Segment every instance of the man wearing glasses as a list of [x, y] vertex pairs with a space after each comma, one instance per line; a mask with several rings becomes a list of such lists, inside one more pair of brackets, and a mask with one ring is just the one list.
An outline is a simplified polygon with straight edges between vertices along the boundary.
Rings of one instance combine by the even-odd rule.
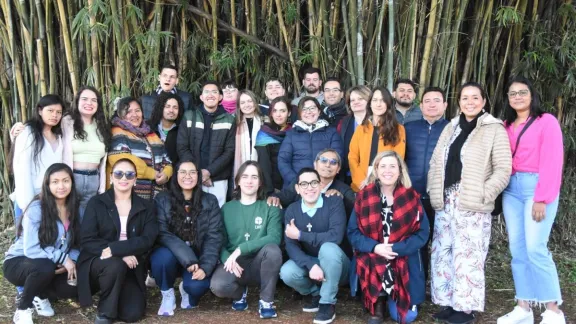
[[203, 191], [214, 194], [218, 200], [220, 207], [225, 203], [228, 186], [228, 179], [231, 175], [235, 148], [235, 134], [236, 130], [234, 116], [227, 113], [219, 103], [222, 99], [221, 90], [218, 83], [211, 81], [206, 81], [203, 86], [200, 98], [203, 104], [197, 109], [185, 112], [178, 131], [177, 147], [180, 160], [198, 161], [202, 174], [202, 185]]
[[311, 67], [304, 70], [304, 77], [302, 81], [305, 91], [301, 93], [299, 97], [293, 99], [292, 105], [297, 106], [302, 98], [309, 96], [314, 97], [321, 105], [324, 100], [324, 93], [320, 90], [322, 85], [321, 71], [317, 68]]
[[141, 97], [142, 107], [145, 120], [148, 120], [151, 116], [157, 98], [161, 93], [166, 92], [178, 95], [182, 100], [184, 104], [184, 111], [191, 109], [191, 101], [192, 97], [190, 93], [175, 88], [179, 81], [178, 69], [172, 65], [165, 65], [161, 67], [160, 74], [158, 78], [159, 82], [157, 89]]
[[346, 220], [344, 204], [339, 197], [322, 196], [320, 185], [320, 176], [316, 170], [309, 168], [303, 168], [299, 173], [297, 179], [296, 190], [302, 199], [292, 204], [287, 208], [284, 219], [286, 225], [285, 234], [286, 249], [290, 259], [280, 268], [280, 277], [286, 284], [305, 296], [303, 312], [316, 312], [314, 323], [331, 323], [335, 317], [335, 311], [336, 297], [339, 286], [347, 283], [350, 260], [339, 246], [344, 239]]
[[324, 92], [323, 113], [323, 118], [328, 121], [330, 125], [335, 126], [340, 122], [340, 120], [349, 114], [344, 99], [343, 101], [344, 92], [341, 86], [340, 80], [334, 77], [330, 77], [325, 81], [323, 92]]

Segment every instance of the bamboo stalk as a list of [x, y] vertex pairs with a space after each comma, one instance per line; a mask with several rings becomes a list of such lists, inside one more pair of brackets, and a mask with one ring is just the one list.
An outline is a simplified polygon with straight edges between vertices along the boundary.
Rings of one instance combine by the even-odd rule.
[[382, 51], [382, 47], [381, 43], [383, 22], [386, 11], [387, 5], [383, 2], [382, 2], [378, 19], [378, 28], [376, 34], [377, 34], [376, 43], [376, 70], [374, 84], [372, 85], [376, 86], [380, 85], [380, 60]]
[[[432, 0], [430, 12], [429, 17], [428, 26], [424, 48], [424, 52], [421, 67], [419, 82], [422, 85], [428, 85], [428, 70], [430, 62], [430, 54], [434, 37], [434, 30], [436, 23], [436, 12], [438, 5], [438, 0]], [[419, 97], [421, 97], [425, 88], [420, 87], [420, 91]]]
[[354, 63], [353, 58], [354, 53], [352, 47], [352, 42], [350, 34], [350, 29], [348, 23], [348, 16], [346, 6], [344, 2], [341, 7], [344, 27], [345, 41], [346, 50], [347, 54], [347, 66], [348, 72], [351, 77], [352, 85], [356, 85], [357, 83]]
[[363, 5], [362, 0], [357, 0], [357, 10], [358, 10], [357, 14], [358, 18], [357, 29], [357, 42], [356, 47], [357, 53], [356, 51], [357, 61], [356, 59], [358, 76], [357, 77], [357, 84], [364, 85], [365, 81], [364, 77], [363, 46], [363, 34], [362, 36], [363, 21], [364, 19], [362, 11]]
[[393, 84], [394, 80], [393, 79], [393, 53], [394, 45], [395, 19], [394, 0], [388, 0], [389, 12], [389, 26], [388, 49], [388, 61], [387, 65], [388, 69], [387, 82], [387, 87], [390, 92], [392, 92]]
[[73, 93], [76, 93], [78, 89], [78, 79], [76, 73], [77, 74], [72, 55], [71, 43], [68, 25], [67, 17], [65, 11], [63, 0], [56, 0], [59, 12], [61, 26], [62, 32], [62, 37], [64, 41], [66, 57], [70, 78]]
[[[288, 37], [284, 21], [282, 12], [282, 8], [280, 0], [275, 0], [277, 10], [278, 20], [280, 27], [280, 29], [284, 37], [284, 40], [288, 49], [291, 47], [288, 41]], [[301, 88], [300, 81], [298, 77], [298, 73], [294, 59], [290, 50], [289, 49], [288, 53], [292, 70], [294, 84], [297, 90]]]
[[45, 77], [45, 73], [44, 72], [46, 68], [45, 65], [45, 58], [43, 49], [42, 40], [37, 38], [36, 42], [38, 59], [38, 63], [40, 92], [41, 96], [43, 96], [47, 94], [47, 89]]

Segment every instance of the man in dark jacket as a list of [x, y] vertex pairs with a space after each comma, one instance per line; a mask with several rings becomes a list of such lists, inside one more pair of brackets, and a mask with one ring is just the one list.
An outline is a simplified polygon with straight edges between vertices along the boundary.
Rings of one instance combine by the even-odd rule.
[[344, 100], [343, 101], [344, 92], [338, 79], [334, 77], [329, 77], [324, 84], [324, 101], [322, 105], [323, 109], [321, 118], [322, 118], [329, 122], [330, 125], [336, 127], [339, 123], [342, 118], [346, 117], [349, 113]]
[[165, 92], [176, 94], [181, 98], [184, 104], [183, 110], [188, 111], [192, 106], [191, 102], [192, 98], [191, 94], [182, 90], [178, 90], [176, 87], [179, 81], [178, 71], [176, 67], [172, 65], [163, 65], [160, 71], [159, 80], [159, 85], [157, 89], [141, 97], [142, 109], [143, 109], [144, 119], [147, 120], [151, 117], [154, 105], [158, 96], [162, 93]]
[[430, 203], [429, 197], [426, 191], [427, 181], [427, 176], [429, 169], [429, 163], [441, 133], [449, 121], [443, 118], [447, 105], [444, 93], [442, 89], [435, 87], [429, 87], [424, 90], [421, 103], [423, 118], [410, 122], [404, 125], [406, 133], [406, 156], [405, 158], [412, 184], [415, 189], [421, 196], [422, 203], [428, 217], [430, 225], [430, 237], [428, 243], [421, 249], [426, 276], [428, 276], [429, 258], [428, 250], [429, 244], [432, 240], [434, 225], [435, 212]]
[[209, 80], [203, 85], [200, 100], [204, 103], [199, 108], [191, 111], [186, 111], [178, 132], [177, 147], [180, 160], [197, 161], [202, 173], [202, 187], [204, 191], [214, 194], [218, 199], [220, 207], [225, 203], [228, 186], [228, 181], [232, 171], [235, 148], [235, 135], [236, 129], [234, 117], [226, 112], [219, 103], [223, 97], [218, 83]]
[[175, 167], [179, 160], [177, 149], [177, 141], [178, 127], [183, 115], [184, 109], [184, 105], [181, 99], [178, 95], [167, 92], [163, 92], [157, 97], [151, 117], [147, 122], [153, 131], [157, 134], [164, 144], [167, 153], [170, 160]]
[[414, 100], [416, 97], [416, 85], [412, 80], [408, 79], [398, 79], [395, 84], [393, 94], [395, 101], [396, 115], [397, 119], [400, 124], [405, 124], [411, 121], [418, 120], [422, 118], [422, 113], [418, 106], [414, 104]]

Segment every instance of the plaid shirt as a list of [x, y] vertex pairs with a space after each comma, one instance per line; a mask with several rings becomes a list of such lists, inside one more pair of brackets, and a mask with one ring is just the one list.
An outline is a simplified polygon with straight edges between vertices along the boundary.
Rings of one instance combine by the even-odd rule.
[[[404, 319], [411, 305], [410, 296], [408, 291], [409, 273], [408, 256], [398, 257], [389, 261], [375, 253], [364, 253], [356, 252], [357, 262], [357, 269], [364, 298], [365, 307], [374, 315], [374, 304], [378, 298], [382, 289], [382, 282], [387, 262], [391, 265], [395, 274], [393, 291], [391, 296], [397, 304], [400, 322], [404, 324]], [[393, 215], [389, 243], [402, 242], [420, 229], [420, 216], [422, 212], [422, 207], [419, 200], [419, 194], [413, 189], [398, 185], [394, 192], [394, 200]], [[362, 234], [379, 242], [383, 242], [382, 203], [379, 181], [375, 181], [359, 192], [355, 204], [355, 209], [359, 229]]]

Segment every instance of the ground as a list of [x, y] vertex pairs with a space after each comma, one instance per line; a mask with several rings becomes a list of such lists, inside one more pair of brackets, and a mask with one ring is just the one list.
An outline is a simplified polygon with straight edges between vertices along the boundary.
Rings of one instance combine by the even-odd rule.
[[[155, 316], [160, 302], [160, 292], [156, 289], [150, 289], [148, 293], [148, 306], [146, 318], [140, 323], [228, 323], [232, 322], [243, 323], [264, 323], [258, 317], [257, 309], [258, 299], [256, 289], [251, 289], [249, 295], [249, 309], [244, 312], [232, 312], [230, 301], [217, 298], [209, 293], [201, 301], [200, 308], [184, 311], [177, 309], [174, 317], [168, 318]], [[511, 276], [509, 253], [501, 232], [495, 229], [492, 238], [486, 269], [487, 278], [486, 303], [485, 312], [478, 315], [477, 323], [496, 323], [497, 317], [511, 310], [514, 304], [514, 294]], [[573, 251], [553, 251], [560, 273], [562, 290], [564, 301], [562, 308], [567, 316], [567, 323], [576, 324], [576, 257]], [[301, 312], [301, 301], [293, 299], [291, 291], [283, 285], [279, 285], [276, 302], [279, 318], [265, 321], [276, 323], [312, 323], [313, 315]], [[93, 323], [96, 308], [82, 309], [74, 301], [60, 301], [53, 304], [57, 315], [51, 318], [38, 318], [34, 323]], [[364, 312], [359, 301], [349, 297], [349, 291], [346, 287], [338, 295], [337, 315], [335, 323], [365, 323], [369, 315]], [[15, 288], [4, 279], [0, 279], [0, 323], [10, 323], [13, 316]], [[431, 315], [437, 308], [428, 300], [421, 307], [417, 324], [434, 323]], [[0, 251], [6, 251], [13, 232], [7, 231], [0, 234]], [[540, 311], [538, 308], [535, 312], [536, 324], [540, 321]], [[388, 319], [385, 323], [395, 323]], [[177, 297], [179, 304], [179, 293]]]

